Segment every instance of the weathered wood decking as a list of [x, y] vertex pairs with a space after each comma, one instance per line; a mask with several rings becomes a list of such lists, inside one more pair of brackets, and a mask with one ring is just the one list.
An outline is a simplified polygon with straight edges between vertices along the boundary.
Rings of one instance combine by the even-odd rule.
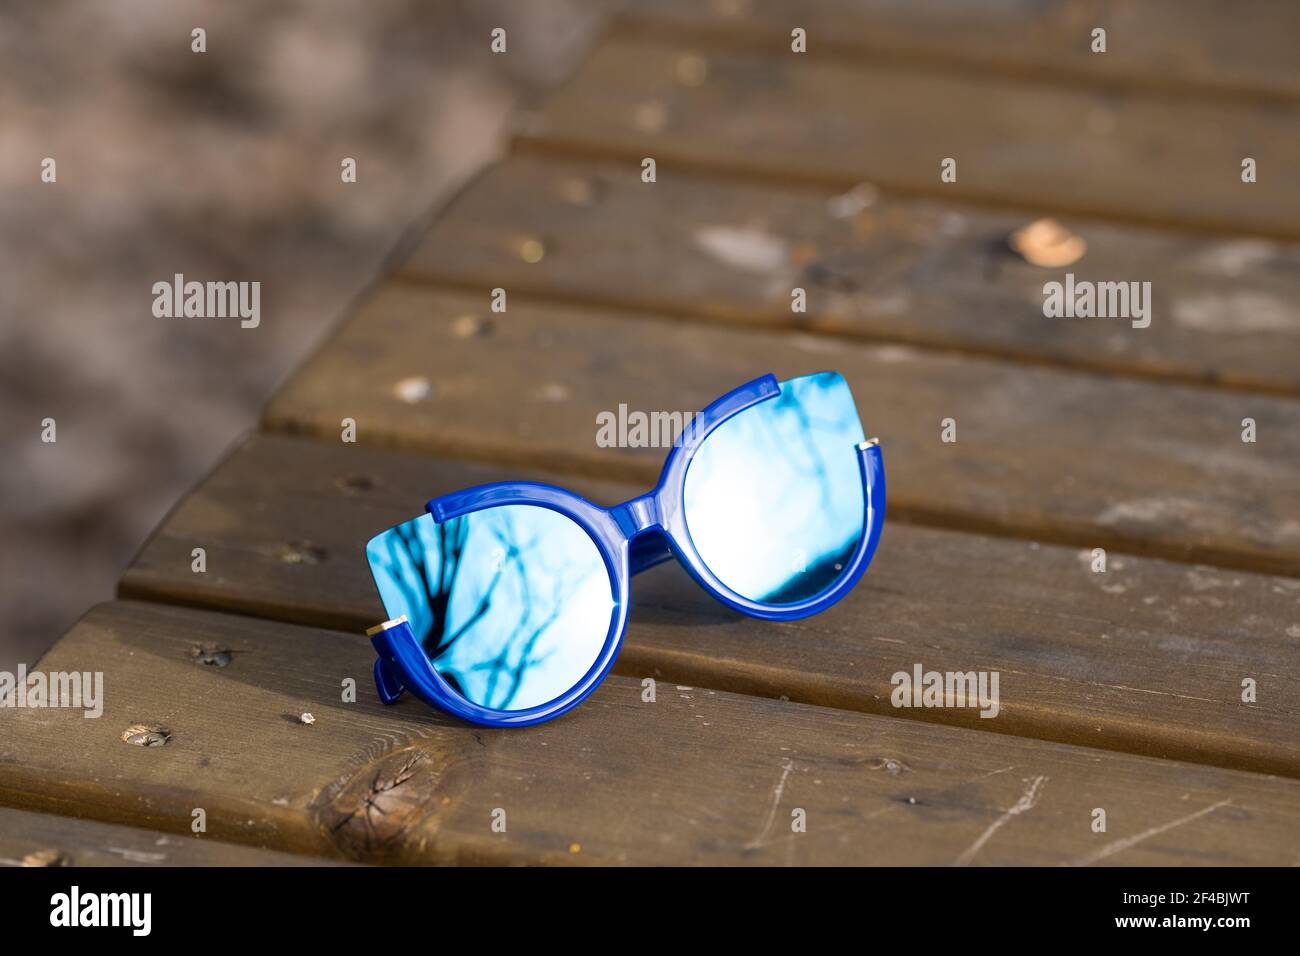
[[[577, 75], [523, 125], [513, 154], [467, 187], [409, 256], [269, 404], [260, 429], [178, 505], [122, 578], [119, 601], [96, 608], [41, 661], [41, 668], [105, 672], [105, 715], [21, 710], [0, 718], [0, 803], [169, 833], [189, 841], [192, 808], [205, 807], [210, 841], [367, 862], [500, 863], [1287, 864], [1300, 854], [1300, 250], [1300, 73], [1283, 38], [1294, 4], [1155, 3], [1113, 10], [1077, 0], [946, 13], [894, 4], [655, 0], [630, 11]], [[383, 708], [370, 688], [371, 647], [360, 631], [383, 617], [363, 560], [363, 542], [447, 490], [506, 477], [546, 477], [608, 505], [652, 484], [664, 450], [597, 448], [594, 416], [611, 407], [692, 411], [732, 386], [770, 370], [784, 377], [827, 368], [846, 374], [869, 432], [882, 437], [890, 483], [889, 522], [873, 567], [852, 596], [824, 615], [785, 626], [732, 616], [670, 565], [637, 578], [627, 641], [614, 673], [588, 702], [560, 720], [521, 732], [472, 729], [411, 700]], [[1080, 279], [1151, 281], [1153, 321], [1045, 319], [1041, 286], [1070, 270]], [[1001, 713], [987, 721], [968, 708], [892, 708], [890, 676], [919, 662], [928, 669], [1000, 672]], [[1055, 215], [1088, 244], [1077, 264], [1043, 269], [1009, 250], [1008, 234], [1041, 215]], [[164, 747], [128, 746], [121, 731], [140, 722], [170, 731]], [[87, 842], [94, 824], [41, 829], [51, 846]], [[1110, 53], [1087, 52], [1091, 27], [1108, 28]], [[26, 820], [0, 810], [0, 847]], [[203, 665], [193, 649], [231, 652], [225, 666]], [[808, 30], [808, 54], [789, 52], [793, 26]], [[808, 312], [790, 312], [791, 288], [806, 288]], [[1259, 182], [1241, 182], [1242, 158], [1257, 160]], [[957, 182], [939, 181], [943, 158], [957, 158]], [[341, 419], [355, 419], [357, 444], [340, 442]], [[789, 832], [794, 807], [807, 811], [807, 833]], [[507, 312], [488, 309], [494, 288], [508, 291]], [[641, 182], [642, 158], [656, 159], [656, 182]], [[1093, 548], [1108, 550], [1106, 573], [1092, 571]], [[206, 573], [190, 570], [194, 547], [206, 549]], [[957, 442], [941, 441], [943, 419], [956, 420]], [[641, 699], [645, 677], [659, 682], [654, 704]], [[507, 833], [491, 829], [495, 809], [507, 810]], [[1254, 419], [1258, 441], [1241, 441], [1244, 418]], [[423, 377], [428, 395], [396, 386]]]

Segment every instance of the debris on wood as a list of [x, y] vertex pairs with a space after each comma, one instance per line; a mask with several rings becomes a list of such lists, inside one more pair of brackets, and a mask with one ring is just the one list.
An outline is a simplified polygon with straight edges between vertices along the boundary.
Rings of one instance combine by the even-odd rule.
[[601, 191], [601, 187], [596, 179], [586, 176], [567, 176], [560, 180], [556, 188], [559, 195], [567, 202], [580, 207], [590, 207], [598, 201]]
[[879, 198], [879, 190], [873, 183], [863, 182], [856, 185], [847, 192], [834, 196], [827, 200], [827, 210], [832, 217], [840, 219], [851, 219], [865, 209], [875, 204]]
[[224, 667], [231, 663], [233, 652], [226, 648], [211, 646], [194, 646], [191, 650], [191, 658], [198, 664], [217, 667]]
[[413, 376], [399, 380], [394, 387], [394, 393], [401, 401], [412, 404], [425, 400], [431, 393], [433, 387], [427, 378], [420, 376]]
[[143, 747], [161, 747], [170, 739], [171, 731], [160, 726], [144, 724], [133, 724], [123, 732], [122, 739], [125, 743]]
[[1046, 218], [1037, 220], [1012, 233], [1008, 240], [1009, 246], [1026, 261], [1033, 265], [1049, 268], [1057, 268], [1070, 265], [1079, 260], [1085, 254], [1087, 246], [1085, 240], [1071, 232], [1054, 219]]
[[663, 132], [667, 125], [668, 113], [666, 104], [660, 100], [652, 100], [639, 104], [636, 108], [633, 115], [633, 121], [635, 128], [644, 133], [653, 134]]
[[675, 65], [675, 74], [678, 82], [687, 87], [699, 87], [706, 81], [708, 73], [708, 61], [702, 56], [695, 53], [685, 53], [678, 58]]
[[453, 334], [460, 338], [484, 337], [491, 332], [492, 327], [490, 322], [474, 314], [464, 314], [457, 317], [452, 324]]
[[521, 241], [519, 248], [520, 259], [529, 264], [535, 264], [540, 262], [545, 256], [547, 249], [545, 242], [540, 237], [528, 237]]
[[63, 853], [56, 849], [51, 848], [31, 852], [23, 857], [20, 862], [21, 867], [61, 867], [71, 865], [72, 861]]
[[696, 245], [715, 259], [737, 270], [759, 274], [769, 274], [787, 265], [789, 261], [789, 246], [785, 239], [756, 226], [726, 226], [719, 225], [696, 228], [693, 239]]
[[328, 551], [324, 548], [307, 541], [292, 541], [276, 549], [275, 556], [282, 562], [288, 564], [319, 564], [328, 557]]

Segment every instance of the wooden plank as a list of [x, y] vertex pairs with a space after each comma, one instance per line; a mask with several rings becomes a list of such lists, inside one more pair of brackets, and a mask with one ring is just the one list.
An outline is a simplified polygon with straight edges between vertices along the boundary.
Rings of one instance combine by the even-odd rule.
[[184, 836], [61, 816], [0, 807], [0, 866], [48, 867], [53, 866], [298, 866], [336, 864], [320, 858], [288, 854], [209, 840], [202, 836]]
[[[1105, 575], [1090, 571], [1091, 555], [1071, 549], [894, 524], [887, 529], [873, 567], [854, 592], [832, 611], [792, 625], [757, 621], [729, 613], [670, 564], [636, 578], [629, 633], [615, 669], [623, 674], [992, 731], [1300, 777], [1300, 743], [1293, 731], [1300, 706], [1300, 659], [1293, 635], [1300, 620], [1300, 582], [1111, 554]], [[525, 476], [569, 485], [592, 500], [610, 504], [633, 497], [637, 488], [269, 436], [256, 436], [176, 508], [125, 575], [119, 592], [125, 597], [177, 602], [359, 632], [383, 618], [362, 553], [370, 536], [419, 512], [425, 498], [479, 483]], [[918, 663], [936, 671], [998, 670], [1002, 701], [998, 717], [985, 720], [969, 709], [899, 710], [890, 706], [891, 676]], [[1241, 704], [1241, 680], [1249, 675], [1259, 683], [1258, 703]], [[192, 548], [206, 548], [207, 573], [191, 572]]]
[[[361, 447], [339, 447], [306, 440], [256, 433], [210, 476], [176, 505], [122, 577], [118, 596], [200, 606], [328, 628], [361, 631], [385, 619], [364, 558], [365, 543], [378, 532], [421, 513], [428, 498], [462, 488], [504, 479], [498, 466], [455, 460], [436, 461]], [[576, 483], [591, 500], [621, 501], [631, 496], [628, 485], [582, 479]], [[569, 477], [531, 469], [511, 475], [572, 485]], [[204, 547], [207, 571], [194, 573], [192, 551]]]
[[[1300, 167], [1300, 138], [1287, 133], [1300, 125], [1300, 105], [1194, 102], [1164, 96], [1029, 84], [1000, 77], [944, 74], [918, 67], [846, 62], [816, 55], [718, 52], [707, 57], [707, 81], [695, 86], [679, 78], [680, 51], [641, 42], [609, 41], [598, 49], [575, 78], [552, 96], [518, 143], [535, 148], [623, 158], [635, 169], [645, 156], [656, 158], [658, 182], [692, 168], [848, 187], [866, 179], [887, 190], [981, 203], [1007, 203], [1072, 214], [1290, 238], [1300, 237], [1300, 179], [1286, 172]], [[941, 162], [948, 157], [957, 160], [957, 182], [941, 183]], [[1259, 182], [1241, 181], [1243, 157], [1257, 160]]]
[[[1146, 87], [1198, 96], [1215, 93], [1300, 98], [1300, 79], [1292, 40], [1300, 31], [1300, 9], [1289, 0], [1246, 0], [1228, 5], [1216, 0], [1144, 0], [1140, 3], [1100, 3], [1095, 0], [1006, 0], [994, 3], [901, 3], [896, 0], [644, 0], [628, 7], [619, 26], [623, 33], [682, 43], [790, 50], [790, 31], [797, 26], [806, 30], [810, 50], [860, 58], [923, 61], [930, 67], [990, 70], [1035, 79], [1119, 87]], [[1091, 34], [1096, 26], [1108, 30], [1106, 54], [1092, 53]]]
[[[524, 155], [493, 168], [452, 203], [403, 267], [404, 275], [480, 290], [494, 287], [610, 307], [648, 309], [669, 315], [750, 325], [788, 327], [1076, 367], [1295, 394], [1300, 382], [1300, 246], [1259, 239], [1218, 241], [1190, 234], [1112, 226], [1085, 220], [1066, 224], [1088, 247], [1079, 262], [1052, 270], [1030, 264], [1009, 249], [1007, 238], [1035, 217], [929, 203], [851, 196], [840, 198], [832, 191], [759, 185], [675, 172], [648, 188], [627, 165], [553, 160]], [[1142, 278], [1152, 282], [1154, 302], [1151, 326], [1138, 330], [1123, 321], [1045, 319], [1043, 284], [1063, 281], [1067, 272], [1089, 282]], [[806, 290], [807, 312], [791, 312], [791, 289]]]
[[[654, 703], [643, 702], [640, 682], [613, 675], [583, 706], [555, 722], [522, 730], [483, 730], [455, 723], [411, 700], [386, 709], [363, 687], [355, 704], [340, 702], [341, 681], [367, 678], [372, 653], [364, 637], [155, 605], [124, 603], [94, 609], [42, 662], [48, 670], [103, 670], [107, 696], [102, 718], [88, 721], [79, 711], [18, 709], [0, 724], [0, 799], [20, 807], [78, 806], [101, 819], [187, 833], [193, 806], [205, 807], [211, 837], [377, 861], [459, 863], [557, 863], [1196, 864], [1291, 863], [1300, 819], [1300, 782], [718, 692], [661, 686]], [[162, 746], [140, 747], [123, 742], [123, 730], [134, 723], [158, 724], [171, 734]], [[197, 665], [189, 652], [194, 645], [225, 644], [235, 653], [225, 668]], [[1107, 833], [1092, 833], [1090, 824], [1096, 807], [1107, 810]], [[806, 833], [790, 829], [797, 809], [806, 813]], [[493, 832], [497, 811], [505, 811], [506, 833]]]
[[[1300, 572], [1300, 490], [1294, 478], [1300, 455], [1300, 404], [1293, 400], [1112, 378], [811, 336], [709, 327], [510, 300], [507, 315], [490, 315], [487, 296], [388, 284], [274, 398], [263, 419], [269, 427], [339, 441], [341, 420], [355, 419], [359, 442], [653, 483], [664, 457], [662, 448], [598, 448], [596, 416], [626, 403], [631, 410], [692, 412], [735, 385], [772, 370], [783, 378], [835, 367], [850, 381], [868, 434], [880, 434], [890, 475], [890, 518], [1087, 546], [1114, 547], [1167, 557], [1291, 574]], [[431, 394], [415, 401], [399, 387], [410, 377], [426, 378]], [[1254, 418], [1260, 440], [1242, 443], [1241, 422]], [[957, 442], [941, 441], [941, 422], [955, 420]]]

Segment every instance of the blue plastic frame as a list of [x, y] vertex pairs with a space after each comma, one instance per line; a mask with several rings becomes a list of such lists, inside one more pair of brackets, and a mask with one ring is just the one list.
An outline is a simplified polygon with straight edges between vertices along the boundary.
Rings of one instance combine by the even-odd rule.
[[863, 534], [847, 569], [824, 592], [792, 605], [767, 605], [748, 599], [725, 586], [699, 557], [688, 531], [682, 506], [686, 471], [695, 452], [714, 429], [738, 413], [780, 394], [780, 384], [770, 373], [737, 388], [717, 399], [691, 421], [666, 459], [657, 485], [650, 492], [608, 509], [557, 486], [527, 481], [490, 483], [429, 500], [425, 508], [439, 523], [483, 509], [503, 505], [533, 505], [552, 509], [572, 519], [590, 535], [605, 561], [615, 601], [608, 633], [599, 656], [580, 681], [563, 694], [547, 703], [514, 712], [481, 707], [456, 693], [438, 673], [403, 617], [369, 631], [379, 656], [374, 669], [380, 698], [391, 705], [407, 688], [426, 703], [483, 727], [528, 726], [558, 717], [585, 699], [607, 675], [620, 649], [626, 628], [631, 576], [675, 556], [702, 587], [731, 608], [757, 618], [778, 621], [797, 620], [830, 608], [854, 587], [873, 558], [882, 531], [885, 514], [885, 481], [881, 451], [875, 438], [857, 446], [864, 494]]

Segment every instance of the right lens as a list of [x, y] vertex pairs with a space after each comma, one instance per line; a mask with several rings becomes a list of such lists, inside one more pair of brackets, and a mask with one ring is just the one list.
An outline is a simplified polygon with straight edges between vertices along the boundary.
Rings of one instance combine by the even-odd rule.
[[714, 429], [695, 452], [685, 475], [683, 506], [688, 533], [700, 557], [723, 584], [752, 601], [776, 606], [802, 602], [829, 588], [847, 566], [862, 537], [865, 505], [858, 448], [864, 437], [853, 398], [844, 377], [831, 371], [781, 382], [780, 394], [743, 410]]
[[554, 700], [578, 683], [598, 658], [610, 630], [614, 599], [610, 575], [594, 541], [583, 528], [564, 514], [538, 505], [509, 505], [482, 510], [439, 524], [428, 513], [382, 533], [367, 544], [367, 558], [390, 619], [405, 614], [436, 670], [461, 696], [480, 706], [506, 711], [527, 709]]

